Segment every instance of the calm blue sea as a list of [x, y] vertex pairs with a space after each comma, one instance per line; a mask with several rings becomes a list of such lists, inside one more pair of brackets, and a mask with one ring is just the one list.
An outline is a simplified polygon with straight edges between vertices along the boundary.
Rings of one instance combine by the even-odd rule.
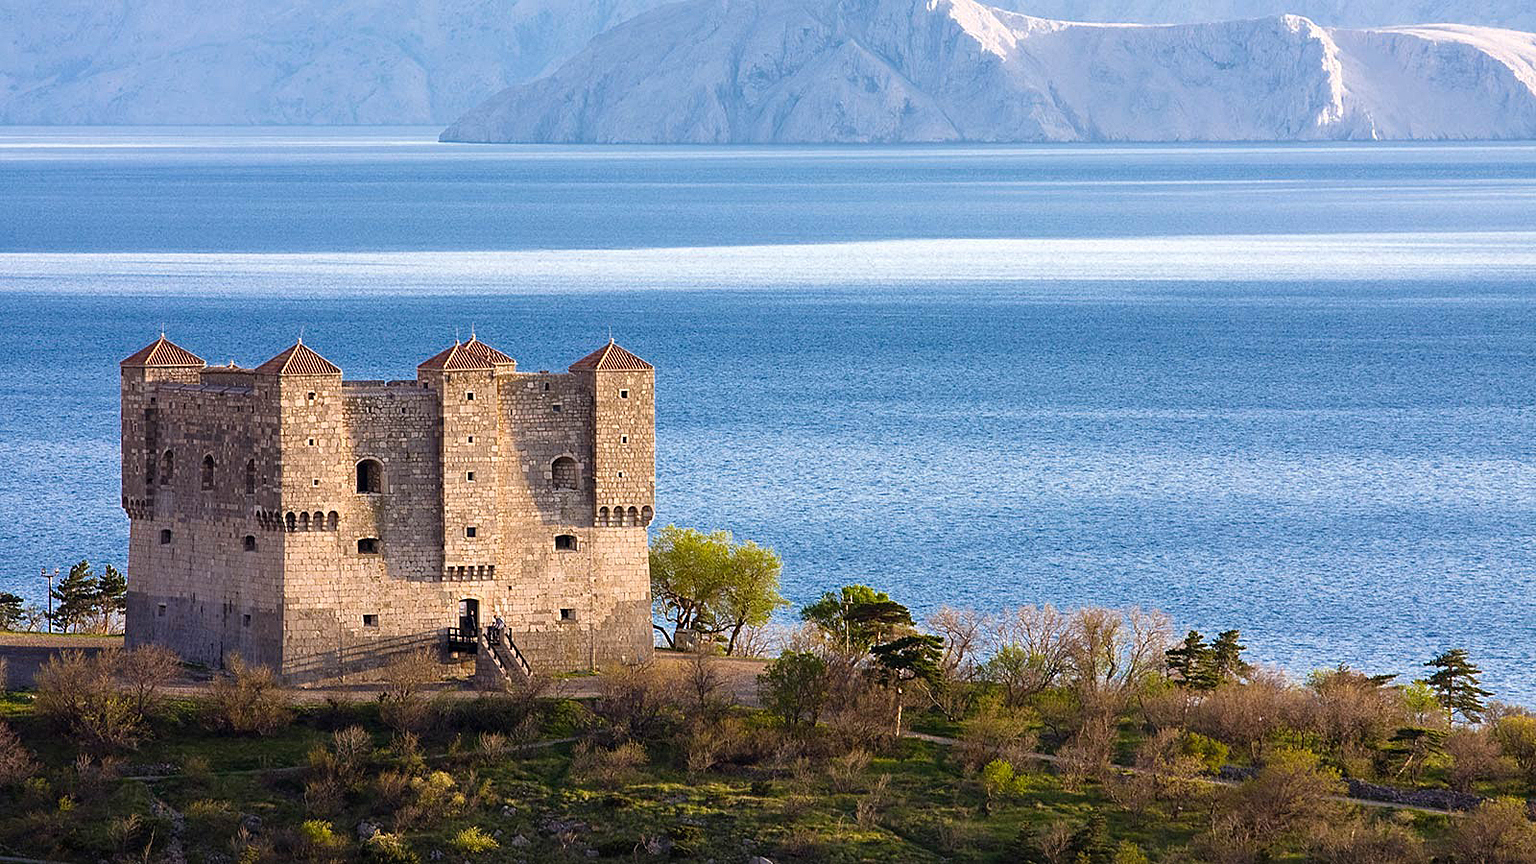
[[1167, 610], [1182, 628], [1242, 628], [1256, 658], [1297, 672], [1340, 663], [1410, 675], [1437, 648], [1466, 645], [1503, 698], [1536, 702], [1536, 145], [781, 148], [575, 148], [439, 145], [429, 130], [7, 129], [0, 137], [0, 589], [41, 597], [39, 570], [84, 558], [123, 565], [127, 522], [118, 507], [117, 362], [164, 330], [211, 361], [261, 362], [299, 335], [355, 377], [411, 377], [415, 364], [471, 328], [531, 369], [561, 369], [612, 335], [659, 367], [659, 519], [756, 538], [784, 554], [786, 593], [798, 602], [848, 580], [881, 585], [910, 605], [1135, 604]]

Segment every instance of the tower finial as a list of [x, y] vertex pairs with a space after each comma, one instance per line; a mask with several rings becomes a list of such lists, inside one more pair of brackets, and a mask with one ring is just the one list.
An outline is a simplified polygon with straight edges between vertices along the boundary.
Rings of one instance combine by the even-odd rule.
[[476, 341], [476, 331], [475, 326], [472, 322], [471, 329], [471, 341]]
[[302, 345], [302, 342], [304, 334], [305, 327], [301, 324], [300, 332], [298, 338], [298, 344]]

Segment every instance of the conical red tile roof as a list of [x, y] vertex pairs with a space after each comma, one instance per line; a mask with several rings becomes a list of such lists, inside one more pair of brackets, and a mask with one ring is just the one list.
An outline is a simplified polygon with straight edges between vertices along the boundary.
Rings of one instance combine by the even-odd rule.
[[342, 374], [341, 369], [299, 341], [294, 345], [254, 369], [259, 374], [286, 376], [292, 375], [303, 376], [338, 375]]
[[607, 344], [568, 367], [570, 371], [638, 371], [653, 370], [652, 365], [610, 340]]
[[494, 368], [492, 361], [471, 351], [468, 345], [456, 341], [453, 345], [419, 365], [418, 370], [436, 370], [448, 372], [474, 370], [490, 370]]
[[472, 338], [461, 347], [473, 356], [487, 361], [493, 365], [515, 365], [516, 361], [511, 357], [479, 340], [472, 333]]
[[172, 343], [162, 334], [159, 339], [120, 362], [120, 367], [202, 367], [206, 365], [205, 361], [188, 351]]

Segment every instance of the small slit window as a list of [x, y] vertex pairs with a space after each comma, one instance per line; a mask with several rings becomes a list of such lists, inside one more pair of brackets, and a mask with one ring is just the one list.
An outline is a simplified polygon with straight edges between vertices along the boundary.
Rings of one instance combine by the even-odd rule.
[[376, 614], [364, 614], [362, 617], [363, 626], [369, 628], [375, 628], [379, 626], [379, 616]]
[[466, 391], [465, 396], [465, 401], [474, 401], [475, 395], [473, 391]]
[[255, 535], [246, 535], [243, 539], [243, 550], [246, 552], [255, 552], [257, 549], [257, 543]]
[[167, 605], [163, 603], [157, 605], [156, 616], [162, 618], [166, 616], [167, 610]]
[[561, 413], [562, 409], [562, 405], [559, 403], [554, 403], [551, 407], [553, 413]]
[[466, 482], [475, 482], [475, 471], [466, 471]]
[[357, 541], [357, 550], [359, 554], [368, 555], [374, 555], [379, 553], [379, 540], [376, 538], [362, 538]]
[[307, 439], [307, 446], [316, 446], [317, 440], [313, 437]]
[[312, 391], [307, 393], [306, 400], [313, 403], [316, 399], [316, 392]]
[[317, 487], [320, 485], [320, 479], [315, 477], [312, 481], [312, 486]]
[[621, 444], [627, 444], [629, 440], [627, 435], [621, 435], [620, 440]]
[[205, 455], [201, 465], [201, 487], [205, 492], [214, 489], [215, 471], [215, 462], [211, 455]]
[[159, 543], [162, 545], [169, 545], [172, 541], [172, 531], [169, 529], [162, 529], [159, 534]]
[[465, 537], [473, 539], [477, 537], [477, 526], [465, 526]]
[[242, 626], [249, 627], [251, 623], [251, 614], [245, 612], [242, 616]]
[[576, 551], [578, 547], [577, 536], [568, 534], [562, 534], [555, 537], [554, 546], [557, 551]]
[[624, 399], [628, 399], [630, 390], [626, 389], [619, 389], [619, 398]]
[[559, 611], [559, 619], [562, 621], [572, 621], [576, 620], [576, 614], [574, 609], [570, 608], [561, 608]]
[[622, 478], [625, 476], [623, 471], [621, 470], [617, 472], [617, 476], [618, 478]]
[[472, 444], [475, 442], [475, 438], [472, 434], [467, 437], [467, 443]]

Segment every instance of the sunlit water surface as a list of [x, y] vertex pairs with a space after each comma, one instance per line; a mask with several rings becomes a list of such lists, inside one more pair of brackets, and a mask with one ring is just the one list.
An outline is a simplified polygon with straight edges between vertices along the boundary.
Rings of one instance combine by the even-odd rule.
[[1187, 628], [1242, 628], [1256, 658], [1297, 672], [1340, 663], [1410, 675], [1437, 648], [1466, 645], [1502, 698], [1536, 701], [1536, 185], [1536, 145], [810, 148], [557, 148], [436, 145], [429, 130], [11, 130], [0, 132], [0, 359], [0, 588], [40, 598], [39, 570], [81, 558], [123, 565], [127, 521], [118, 507], [117, 362], [164, 330], [212, 362], [258, 363], [303, 334], [351, 377], [400, 377], [470, 327], [531, 369], [562, 368], [612, 334], [658, 366], [658, 518], [687, 526], [728, 528], [784, 554], [786, 594], [798, 602], [847, 580], [874, 583], [924, 611], [946, 603], [989, 609], [1028, 602], [1156, 606]]

